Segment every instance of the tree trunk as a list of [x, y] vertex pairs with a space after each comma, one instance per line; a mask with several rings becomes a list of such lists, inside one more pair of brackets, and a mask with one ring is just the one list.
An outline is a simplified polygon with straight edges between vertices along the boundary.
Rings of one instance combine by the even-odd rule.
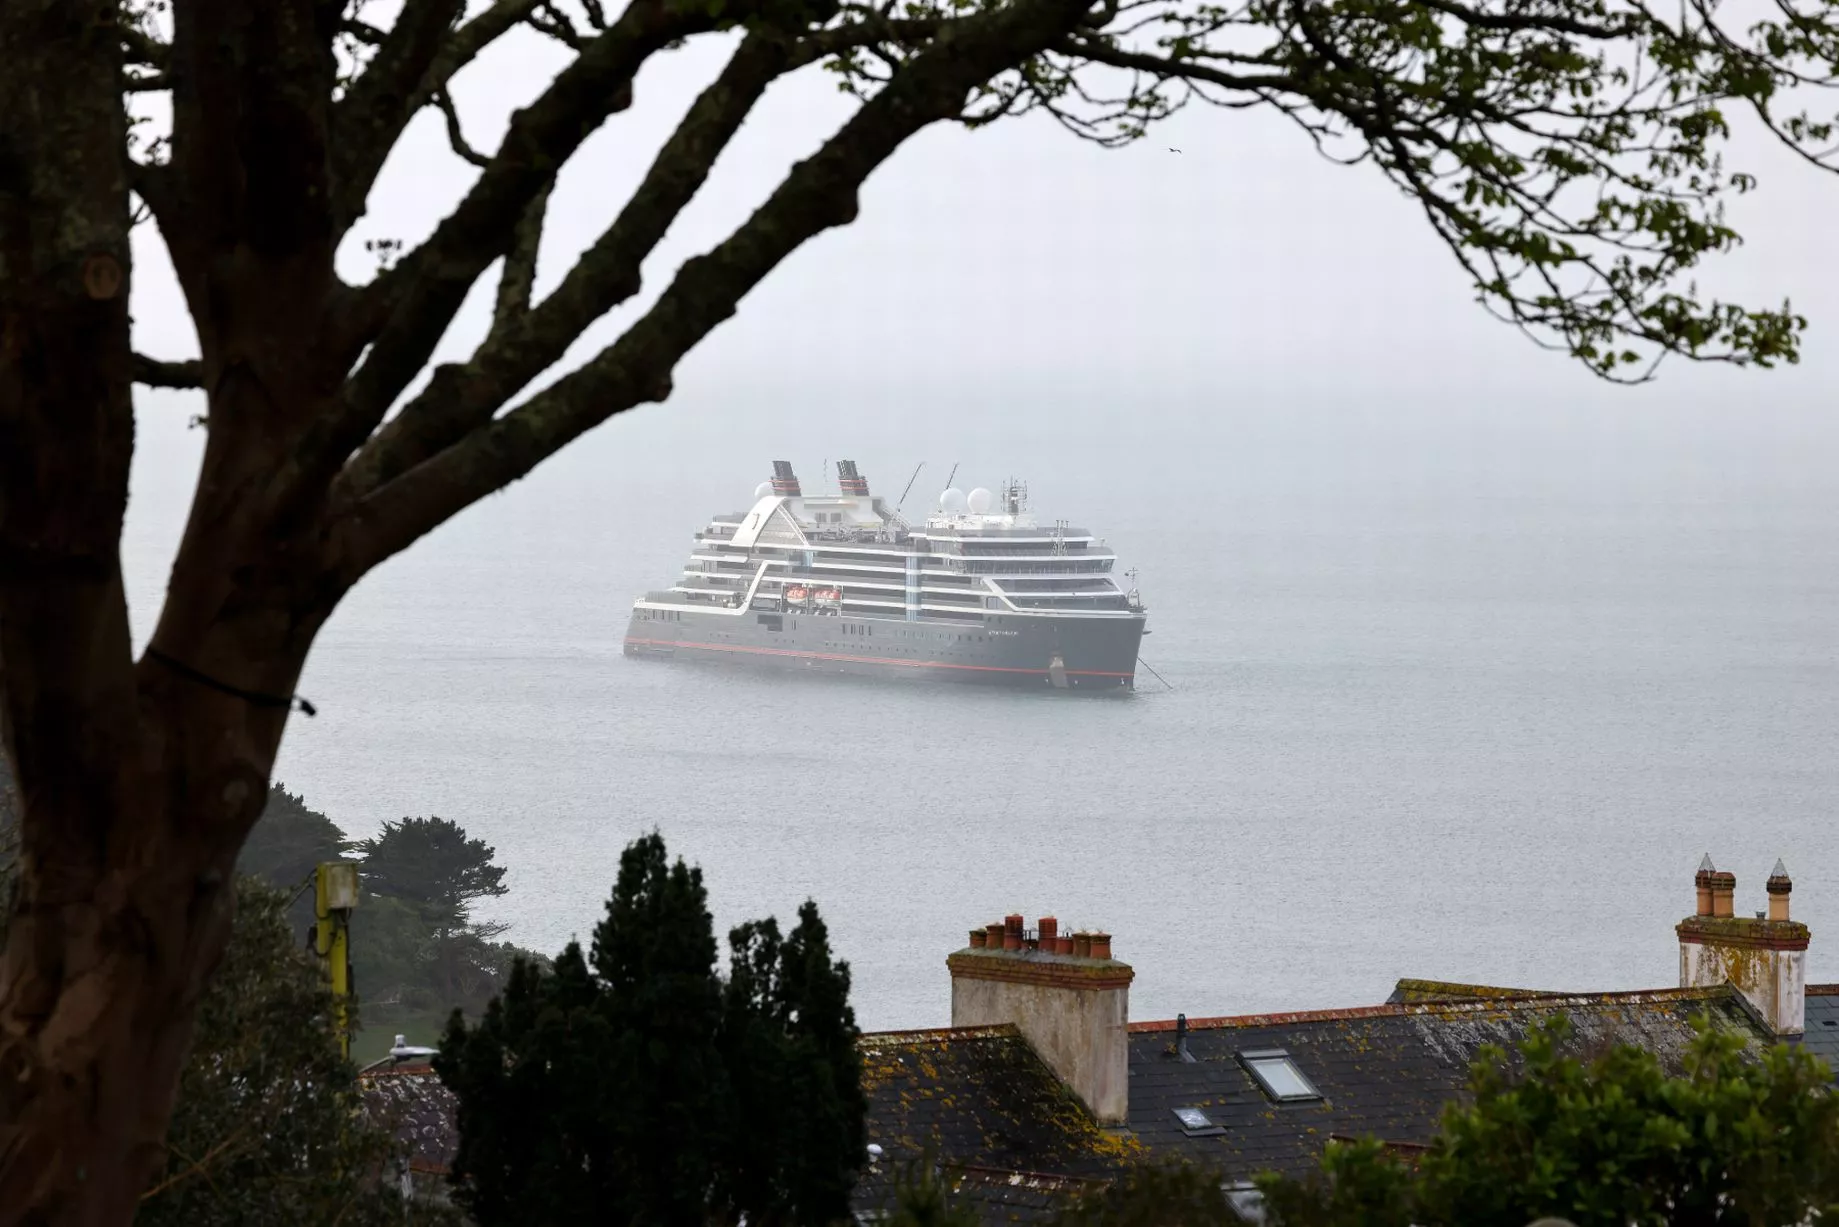
[[[288, 710], [260, 696], [290, 693], [312, 637], [344, 590], [328, 582], [314, 506], [292, 508], [294, 528], [283, 528], [262, 481], [339, 386], [311, 347], [335, 286], [323, 198], [300, 180], [323, 175], [323, 153], [297, 127], [323, 125], [310, 81], [304, 110], [253, 87], [235, 108], [195, 87], [174, 90], [193, 121], [180, 124], [174, 159], [217, 169], [185, 177], [175, 204], [186, 225], [165, 234], [200, 326], [213, 435], [151, 656], [133, 661], [119, 554], [133, 441], [128, 293], [130, 211], [121, 57], [114, 0], [0, 0], [0, 660], [0, 741], [14, 768], [23, 836], [20, 885], [0, 953], [0, 1224], [125, 1225], [164, 1154], [163, 1138], [203, 988], [230, 932], [234, 856], [260, 811]], [[174, 60], [189, 50], [265, 80], [275, 50], [279, 7], [194, 5]]]

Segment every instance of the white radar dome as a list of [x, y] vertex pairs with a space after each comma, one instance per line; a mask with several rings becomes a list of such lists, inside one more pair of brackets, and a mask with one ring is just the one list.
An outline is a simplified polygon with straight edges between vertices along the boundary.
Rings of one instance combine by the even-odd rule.
[[756, 499], [762, 499], [772, 494], [773, 490], [773, 484], [769, 481], [763, 481], [756, 486], [754, 493]]
[[942, 510], [951, 514], [958, 514], [963, 512], [967, 505], [967, 498], [965, 493], [956, 487], [952, 487], [945, 490], [940, 496], [939, 503]]
[[968, 508], [974, 514], [983, 515], [988, 513], [994, 502], [994, 496], [991, 491], [985, 488], [980, 487], [972, 490], [968, 497]]

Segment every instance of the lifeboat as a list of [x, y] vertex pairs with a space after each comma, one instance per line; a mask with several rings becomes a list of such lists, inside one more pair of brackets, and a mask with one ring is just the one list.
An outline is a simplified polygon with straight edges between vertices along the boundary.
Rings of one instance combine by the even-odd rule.
[[786, 588], [784, 592], [785, 599], [796, 601], [801, 601], [805, 599], [807, 595], [807, 589], [799, 585], [794, 585]]

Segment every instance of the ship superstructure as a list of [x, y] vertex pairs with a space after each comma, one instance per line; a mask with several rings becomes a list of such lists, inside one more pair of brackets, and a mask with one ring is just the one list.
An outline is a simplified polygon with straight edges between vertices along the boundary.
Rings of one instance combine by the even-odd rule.
[[625, 641], [625, 653], [855, 674], [912, 676], [1080, 689], [1131, 687], [1147, 613], [1137, 592], [1120, 586], [1114, 573], [1116, 558], [1103, 540], [1062, 520], [1043, 525], [1029, 510], [1022, 482], [1004, 482], [999, 491], [947, 489], [923, 523], [910, 524], [870, 490], [853, 461], [836, 464], [836, 494], [806, 495], [788, 461], [775, 461], [772, 480], [759, 484], [750, 510], [714, 517], [697, 535], [689, 561], [675, 585], [636, 600]]

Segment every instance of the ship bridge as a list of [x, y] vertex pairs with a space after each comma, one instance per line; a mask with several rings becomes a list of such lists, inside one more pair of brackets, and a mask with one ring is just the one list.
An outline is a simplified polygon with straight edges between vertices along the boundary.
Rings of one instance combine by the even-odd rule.
[[693, 603], [781, 605], [804, 602], [815, 592], [837, 593], [825, 606], [844, 613], [905, 619], [981, 622], [1003, 613], [1043, 616], [1128, 617], [1141, 615], [1141, 604], [1111, 577], [1116, 558], [1104, 540], [1061, 519], [1043, 525], [1027, 507], [1026, 486], [1015, 480], [1000, 491], [947, 489], [921, 527], [911, 527], [874, 495], [852, 461], [837, 462], [838, 493], [806, 495], [787, 461], [778, 461], [772, 481], [760, 483], [751, 509], [714, 518], [696, 537], [696, 547], [674, 591]]

